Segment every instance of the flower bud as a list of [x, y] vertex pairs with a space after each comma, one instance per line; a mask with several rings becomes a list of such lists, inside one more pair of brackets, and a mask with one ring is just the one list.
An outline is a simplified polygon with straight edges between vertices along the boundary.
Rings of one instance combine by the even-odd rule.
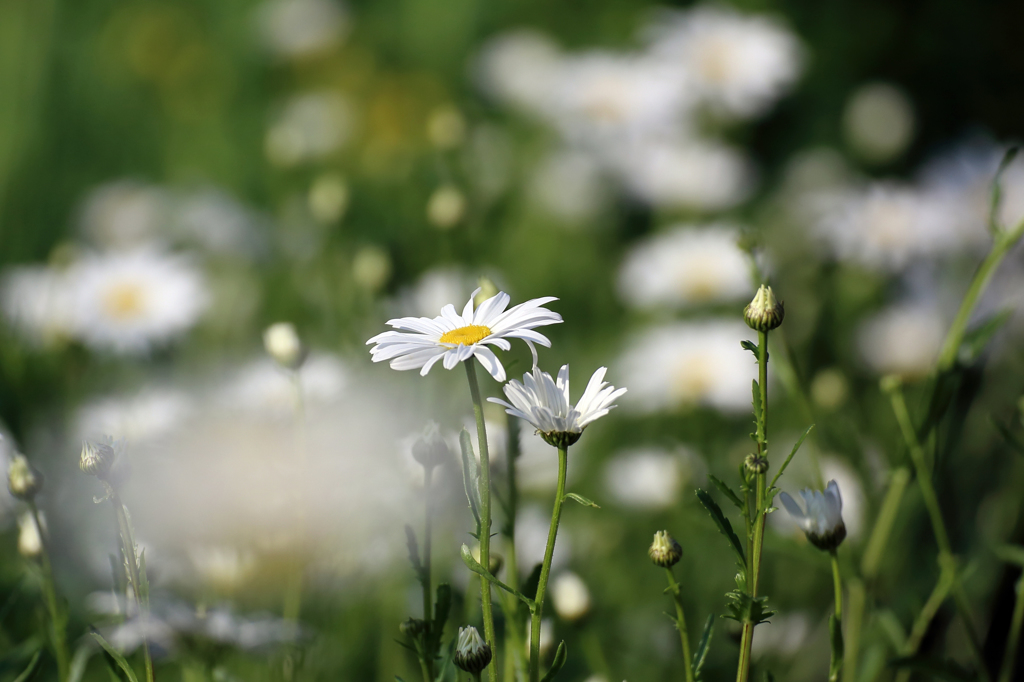
[[559, 448], [567, 448], [577, 442], [582, 435], [582, 431], [575, 432], [573, 431], [550, 431], [546, 432], [539, 431], [537, 432], [545, 442], [554, 447]]
[[657, 565], [664, 568], [669, 568], [676, 564], [680, 559], [682, 554], [682, 547], [668, 533], [668, 531], [659, 531], [654, 534], [654, 538], [652, 544], [649, 549], [649, 555], [652, 561]]
[[751, 453], [746, 458], [744, 462], [745, 468], [752, 473], [757, 474], [762, 474], [767, 472], [769, 465], [768, 460], [764, 457]]
[[400, 631], [405, 635], [413, 639], [415, 639], [426, 631], [426, 623], [424, 620], [410, 617], [401, 623], [399, 627]]
[[427, 470], [441, 465], [450, 460], [451, 452], [447, 443], [441, 436], [439, 427], [436, 422], [431, 421], [424, 430], [422, 434], [415, 442], [412, 447], [413, 458]]
[[8, 468], [8, 489], [15, 498], [25, 501], [32, 501], [42, 486], [42, 474], [32, 466], [24, 456], [16, 453]]
[[84, 473], [103, 479], [110, 471], [116, 456], [112, 439], [106, 437], [104, 442], [95, 443], [88, 441], [84, 441], [80, 457], [80, 468]]
[[307, 350], [298, 335], [294, 326], [287, 322], [279, 322], [269, 326], [264, 332], [263, 337], [265, 349], [272, 358], [282, 367], [292, 370], [297, 370], [305, 361], [307, 354]]
[[[40, 530], [31, 512], [26, 512], [19, 517], [18, 522], [19, 529], [18, 544], [18, 550], [21, 555], [27, 558], [34, 558], [40, 555], [43, 550], [43, 544]], [[41, 511], [40, 513], [40, 521], [45, 524]]]
[[492, 652], [490, 647], [480, 636], [475, 627], [470, 626], [465, 628], [460, 627], [454, 659], [455, 664], [461, 669], [472, 674], [478, 674], [485, 669], [492, 659]]
[[783, 303], [777, 301], [771, 288], [762, 284], [755, 295], [754, 299], [744, 308], [744, 319], [748, 326], [760, 332], [767, 332], [780, 326], [784, 318], [784, 308]]

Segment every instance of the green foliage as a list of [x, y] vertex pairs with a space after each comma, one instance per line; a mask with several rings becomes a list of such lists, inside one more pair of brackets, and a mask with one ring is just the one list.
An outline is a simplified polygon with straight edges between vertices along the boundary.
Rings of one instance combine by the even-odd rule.
[[26, 667], [12, 682], [28, 682], [33, 679], [38, 670], [38, 666], [42, 654], [42, 650], [38, 650], [32, 657]]
[[110, 657], [115, 662], [119, 669], [125, 676], [129, 682], [138, 682], [138, 679], [130, 665], [121, 653], [116, 650], [102, 635], [95, 631], [90, 633], [92, 637], [102, 648], [106, 655]]
[[840, 673], [844, 662], [844, 644], [841, 623], [834, 614], [829, 617], [830, 655], [829, 682], [838, 682]]
[[575, 501], [581, 505], [586, 507], [590, 507], [600, 509], [600, 506], [588, 498], [582, 496], [575, 493], [567, 493], [565, 496], [566, 499], [571, 499]]
[[734, 531], [730, 522], [724, 515], [721, 509], [711, 496], [699, 488], [696, 492], [697, 497], [708, 512], [721, 533], [726, 537], [736, 555], [738, 562], [741, 567], [746, 567], [746, 555], [742, 544], [739, 538]]
[[756, 625], [767, 621], [775, 613], [768, 605], [768, 600], [767, 596], [753, 597], [743, 588], [726, 593], [728, 613], [721, 616], [741, 623]]
[[708, 616], [703, 629], [702, 634], [697, 647], [693, 655], [693, 659], [691, 663], [694, 677], [697, 681], [701, 679], [701, 674], [709, 652], [712, 639], [715, 619], [714, 614]]
[[555, 679], [567, 660], [567, 649], [564, 641], [561, 641], [557, 649], [553, 660], [551, 666], [546, 674], [541, 678], [541, 682], [550, 682]]

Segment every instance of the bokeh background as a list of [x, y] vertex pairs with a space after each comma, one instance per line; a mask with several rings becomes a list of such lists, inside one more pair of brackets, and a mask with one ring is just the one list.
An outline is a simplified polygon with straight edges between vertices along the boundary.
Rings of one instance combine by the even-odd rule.
[[[116, 530], [96, 483], [76, 468], [81, 438], [104, 432], [127, 440], [133, 474], [124, 495], [146, 554], [160, 626], [159, 674], [186, 679], [280, 679], [282, 583], [296, 557], [307, 567], [300, 679], [383, 680], [415, 677], [415, 661], [397, 643], [399, 622], [418, 613], [419, 595], [405, 556], [404, 524], [422, 519], [422, 473], [410, 456], [411, 442], [434, 419], [453, 443], [472, 415], [464, 377], [437, 367], [425, 378], [372, 364], [363, 343], [395, 315], [435, 315], [446, 302], [461, 307], [484, 275], [519, 301], [550, 294], [563, 318], [540, 362], [549, 373], [569, 362], [577, 390], [599, 365], [629, 394], [571, 451], [570, 486], [603, 508], [567, 508], [559, 543], [551, 634], [569, 645], [563, 680], [669, 680], [682, 676], [661, 575], [644, 556], [653, 531], [668, 527], [685, 549], [678, 569], [692, 630], [723, 607], [735, 573], [728, 547], [692, 494], [711, 474], [730, 480], [750, 448], [749, 386], [757, 367], [738, 343], [749, 336], [740, 312], [764, 276], [787, 306], [772, 352], [771, 452], [784, 455], [810, 422], [818, 425], [782, 483], [789, 492], [833, 478], [842, 487], [849, 538], [840, 553], [854, 575], [891, 470], [907, 458], [878, 379], [891, 372], [906, 378], [915, 415], [942, 339], [990, 238], [987, 226], [990, 181], [1024, 121], [1020, 3], [847, 1], [704, 4], [631, 1], [201, 0], [0, 0], [0, 405], [5, 453], [24, 452], [47, 477], [43, 498], [59, 586], [70, 602], [73, 641], [94, 624], [130, 651], [138, 634], [117, 629], [109, 615]], [[1019, 315], [1014, 315], [984, 354], [968, 359], [946, 427], [928, 444], [955, 548], [972, 563], [967, 585], [991, 662], [1001, 659], [1016, 575], [991, 552], [995, 544], [1024, 540], [1020, 503], [1024, 466], [991, 423], [1017, 423], [1023, 372]], [[779, 615], [756, 632], [755, 664], [784, 680], [821, 680], [828, 665], [829, 565], [780, 512], [771, 516], [763, 579]], [[916, 489], [909, 489], [868, 603], [855, 682], [878, 681], [937, 578], [934, 543]], [[3, 490], [0, 500], [0, 674], [13, 677], [37, 646], [43, 620], [21, 508]], [[438, 475], [437, 571], [457, 592], [449, 633], [480, 618], [470, 579], [456, 556], [470, 523], [455, 457]], [[555, 478], [555, 453], [525, 429], [517, 467], [524, 496], [516, 528], [523, 572], [541, 557]], [[281, 320], [293, 322], [312, 353], [302, 369], [305, 457], [299, 458], [293, 384], [262, 350], [262, 330]], [[1024, 253], [1012, 252], [980, 305], [979, 316], [1021, 307]], [[924, 648], [965, 661], [964, 632], [946, 607], [927, 636]], [[731, 675], [738, 649], [732, 623], [718, 619], [705, 679]], [[1009, 166], [997, 219], [1008, 226], [1024, 218], [1024, 161]], [[488, 415], [497, 471], [504, 471], [509, 425], [499, 410]], [[513, 378], [530, 368], [529, 353], [520, 347], [503, 356]], [[197, 635], [195, 611], [216, 614], [223, 627]], [[87, 680], [108, 675], [98, 655], [84, 669]], [[306, 531], [293, 532], [299, 505]]]

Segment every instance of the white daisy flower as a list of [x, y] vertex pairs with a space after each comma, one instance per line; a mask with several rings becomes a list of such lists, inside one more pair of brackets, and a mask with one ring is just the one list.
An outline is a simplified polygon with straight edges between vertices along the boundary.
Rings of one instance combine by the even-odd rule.
[[64, 339], [71, 335], [73, 323], [73, 301], [72, 290], [65, 272], [50, 267], [27, 266], [10, 269], [6, 272], [0, 285], [0, 308], [9, 322], [29, 341], [41, 345]]
[[424, 317], [406, 317], [389, 320], [387, 324], [400, 331], [387, 331], [373, 337], [365, 343], [375, 345], [370, 351], [374, 362], [389, 360], [392, 368], [398, 370], [420, 369], [420, 375], [425, 376], [437, 361], [442, 360], [445, 368], [451, 370], [460, 362], [476, 357], [490, 374], [499, 382], [505, 382], [506, 375], [502, 364], [488, 346], [492, 345], [507, 351], [512, 347], [507, 339], [516, 338], [524, 340], [532, 351], [534, 366], [537, 362], [536, 342], [550, 348], [550, 340], [533, 328], [562, 322], [562, 316], [543, 307], [546, 303], [557, 300], [554, 296], [533, 299], [506, 310], [511, 297], [503, 291], [474, 308], [474, 298], [480, 289], [473, 291], [460, 316], [452, 304], [444, 305], [439, 316], [432, 319]]
[[927, 303], [904, 303], [887, 308], [866, 321], [858, 331], [858, 344], [861, 355], [870, 368], [881, 374], [896, 374], [906, 377], [923, 377], [931, 371], [941, 349], [946, 330], [946, 323], [940, 311], [935, 305]]
[[745, 297], [753, 287], [749, 258], [737, 244], [739, 232], [730, 226], [714, 225], [703, 228], [686, 225], [678, 225], [665, 232], [657, 234], [634, 247], [626, 257], [619, 273], [619, 291], [622, 298], [631, 305], [643, 308], [666, 306], [677, 308], [698, 304], [732, 300]]
[[532, 372], [524, 374], [523, 383], [513, 380], [502, 388], [512, 404], [497, 398], [487, 398], [491, 402], [504, 406], [507, 414], [523, 419], [535, 427], [545, 441], [556, 447], [566, 447], [575, 443], [588, 425], [606, 414], [616, 406], [612, 402], [625, 393], [627, 388], [616, 389], [603, 380], [607, 369], [601, 366], [593, 375], [583, 395], [575, 407], [571, 404], [569, 392], [569, 365], [562, 365], [556, 380], [535, 366]]
[[202, 277], [189, 261], [179, 256], [158, 253], [147, 248], [124, 252], [89, 256], [74, 265], [68, 272], [68, 285], [72, 292], [74, 307], [73, 333], [91, 348], [122, 353], [144, 353], [153, 345], [168, 341], [186, 331], [196, 323], [208, 303], [208, 294]]
[[300, 58], [329, 51], [343, 40], [350, 29], [350, 19], [344, 6], [330, 0], [269, 0], [260, 7], [258, 16], [262, 37], [269, 48], [280, 57]]
[[828, 482], [824, 492], [808, 489], [799, 492], [804, 504], [805, 510], [786, 492], [780, 493], [780, 499], [784, 507], [805, 533], [809, 541], [820, 549], [833, 552], [846, 537], [846, 530], [842, 517], [842, 500], [839, 488], [834, 479]]

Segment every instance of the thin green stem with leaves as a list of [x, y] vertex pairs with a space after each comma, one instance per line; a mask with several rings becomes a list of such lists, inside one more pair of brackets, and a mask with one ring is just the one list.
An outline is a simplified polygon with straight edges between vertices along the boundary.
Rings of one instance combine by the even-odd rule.
[[66, 637], [67, 615], [59, 600], [49, 554], [49, 539], [46, 534], [38, 508], [34, 501], [29, 500], [28, 504], [42, 547], [40, 555], [40, 566], [42, 574], [42, 586], [44, 598], [50, 619], [50, 638], [58, 668], [58, 678], [60, 682], [64, 682], [68, 679], [70, 668], [70, 660]]
[[680, 587], [674, 578], [671, 568], [665, 568], [670, 589], [673, 596], [676, 612], [676, 622], [680, 637], [683, 655], [686, 682], [694, 682], [693, 664], [688, 635], [688, 631], [683, 607]]
[[[766, 478], [764, 472], [758, 472], [755, 478], [755, 503], [753, 520], [753, 539], [748, 543], [747, 572], [747, 589], [752, 598], [757, 598], [761, 558], [763, 546], [766, 510], [769, 505], [766, 500]], [[768, 332], [758, 331], [758, 382], [760, 414], [755, 415], [757, 422], [757, 457], [767, 460], [767, 376], [768, 354]], [[741, 647], [737, 671], [737, 682], [746, 682], [749, 674], [754, 623], [745, 621], [741, 635]]]
[[[116, 489], [108, 484], [108, 497], [114, 509], [118, 525], [122, 551], [127, 575], [137, 607], [142, 617], [148, 617], [148, 598], [142, 584], [143, 572], [140, 568], [136, 551], [137, 546], [129, 519], [124, 505]], [[147, 638], [143, 634], [142, 645], [146, 678], [147, 682], [154, 682], [155, 676], [151, 655]]]
[[530, 682], [539, 682], [540, 676], [540, 652], [541, 622], [546, 592], [562, 507], [565, 497], [565, 486], [567, 466], [567, 446], [558, 446], [558, 476], [557, 489], [547, 543], [541, 569], [534, 606], [531, 615], [529, 677]]
[[[490, 538], [491, 516], [490, 473], [489, 455], [483, 406], [475, 368], [475, 358], [470, 358], [462, 363], [466, 368], [476, 423], [480, 461], [479, 495], [480, 501], [480, 526], [481, 530], [479, 540], [480, 562], [485, 571], [490, 571]], [[490, 581], [481, 578], [481, 602], [485, 640], [496, 656], [497, 650], [492, 606]], [[498, 663], [493, 659], [487, 669], [489, 682], [496, 682]]]

